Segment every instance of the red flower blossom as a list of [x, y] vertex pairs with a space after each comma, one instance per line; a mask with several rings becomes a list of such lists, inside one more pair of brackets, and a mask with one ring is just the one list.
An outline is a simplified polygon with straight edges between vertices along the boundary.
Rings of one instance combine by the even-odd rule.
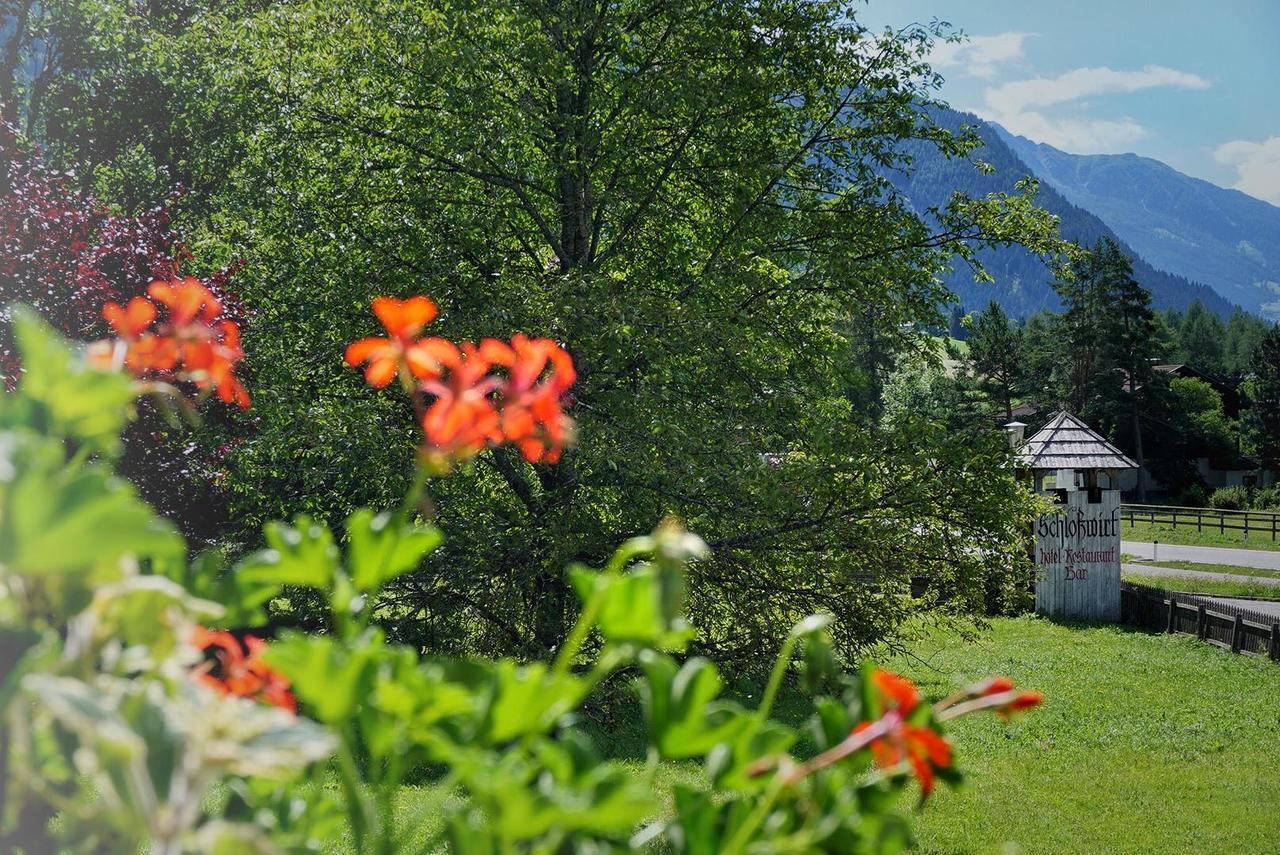
[[[235, 374], [235, 367], [243, 358], [238, 324], [222, 316], [222, 304], [209, 288], [193, 277], [168, 281], [158, 280], [151, 283], [147, 290], [151, 298], [135, 297], [124, 308], [111, 301], [104, 306], [103, 317], [120, 338], [119, 343], [101, 342], [91, 348], [91, 357], [99, 366], [108, 367], [114, 363], [123, 343], [123, 364], [131, 372], [141, 377], [158, 375], [163, 379], [192, 381], [198, 388], [215, 391], [221, 401], [247, 408], [250, 402], [249, 394]], [[157, 302], [166, 308], [166, 319], [158, 322]]]
[[[509, 379], [503, 388], [502, 433], [506, 441], [517, 445], [524, 457], [531, 462], [557, 462], [573, 423], [562, 411], [561, 402], [566, 390], [576, 381], [576, 373], [570, 355], [552, 340], [543, 338], [531, 339], [523, 334], [516, 334], [509, 345], [494, 339], [486, 339], [481, 345], [481, 353], [492, 362], [507, 369]], [[549, 366], [551, 370], [543, 377]]]
[[402, 301], [388, 297], [377, 297], [372, 304], [373, 311], [392, 338], [371, 337], [358, 340], [347, 347], [345, 359], [352, 368], [368, 362], [365, 373], [366, 381], [375, 388], [385, 387], [396, 375], [402, 363], [417, 377], [429, 376], [436, 362], [414, 340], [424, 326], [436, 317], [438, 310], [434, 302], [422, 295]]
[[[353, 368], [365, 365], [366, 382], [381, 389], [398, 375], [415, 400], [431, 456], [455, 460], [468, 458], [488, 446], [513, 443], [530, 462], [556, 462], [569, 439], [573, 422], [563, 413], [563, 398], [577, 377], [570, 355], [552, 340], [516, 334], [509, 343], [487, 338], [477, 347], [468, 341], [458, 345], [438, 337], [417, 338], [423, 327], [437, 315], [437, 307], [426, 296], [402, 301], [382, 296], [373, 302], [373, 310], [391, 337], [362, 338], [347, 347], [344, 360]], [[428, 404], [421, 395], [431, 396]]]
[[148, 287], [148, 295], [157, 302], [166, 306], [169, 311], [169, 322], [175, 326], [182, 327], [190, 324], [199, 317], [206, 325], [212, 324], [221, 314], [221, 304], [212, 293], [195, 277], [187, 277], [181, 280], [166, 281], [158, 280], [151, 283]]
[[157, 316], [156, 305], [142, 297], [134, 297], [125, 308], [112, 301], [105, 304], [103, 311], [104, 318], [123, 340], [135, 340], [150, 326]]
[[[913, 774], [920, 782], [923, 797], [927, 798], [935, 788], [936, 769], [947, 769], [953, 765], [952, 748], [945, 738], [930, 727], [901, 723], [884, 736], [871, 742], [869, 746], [875, 763], [879, 768], [887, 770], [895, 768], [905, 761], [910, 765]], [[871, 722], [863, 722], [854, 729], [855, 734], [870, 727]]]
[[[934, 789], [937, 769], [946, 769], [952, 767], [953, 759], [951, 745], [933, 727], [907, 723], [906, 719], [920, 704], [921, 696], [915, 684], [902, 676], [878, 668], [871, 675], [872, 683], [880, 696], [881, 703], [886, 707], [885, 720], [893, 722], [886, 734], [869, 743], [874, 761], [879, 768], [886, 770], [893, 769], [906, 762], [920, 783], [923, 797], [927, 798]], [[874, 724], [865, 720], [854, 728], [853, 733], [858, 734]]]
[[200, 682], [224, 694], [252, 699], [296, 713], [297, 705], [286, 678], [266, 665], [261, 656], [267, 646], [262, 640], [253, 636], [246, 636], [242, 645], [233, 634], [223, 631], [212, 631], [198, 626], [192, 631], [191, 644], [200, 650], [213, 653], [213, 659], [196, 669], [195, 674]]
[[872, 674], [872, 682], [880, 694], [884, 704], [890, 705], [903, 717], [909, 716], [921, 702], [921, 696], [917, 687], [911, 680], [883, 669], [875, 669]]
[[471, 343], [465, 341], [460, 348], [442, 339], [432, 339], [423, 342], [439, 370], [437, 377], [425, 379], [420, 384], [421, 390], [435, 397], [423, 415], [422, 425], [427, 442], [445, 456], [464, 459], [480, 451], [489, 444], [503, 442], [499, 414], [491, 396], [502, 380], [489, 375], [490, 364]]
[[938, 705], [944, 719], [983, 710], [990, 710], [1006, 720], [1014, 713], [1025, 711], [1040, 705], [1044, 699], [1043, 693], [1033, 691], [1017, 691], [1012, 680], [1002, 676], [997, 676], [969, 687]]
[[425, 296], [415, 296], [403, 301], [386, 296], [373, 299], [372, 310], [389, 334], [398, 340], [409, 341], [419, 334], [424, 326], [431, 322], [438, 315], [438, 309], [435, 303]]
[[1025, 711], [1039, 706], [1044, 701], [1044, 695], [1037, 691], [1013, 692], [1009, 698], [999, 705], [992, 708], [1001, 718], [1008, 719], [1015, 713]]

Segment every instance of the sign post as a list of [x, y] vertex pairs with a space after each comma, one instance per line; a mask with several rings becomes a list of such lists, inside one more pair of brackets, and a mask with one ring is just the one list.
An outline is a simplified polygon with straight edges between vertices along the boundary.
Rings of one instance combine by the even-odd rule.
[[1017, 455], [1019, 467], [1030, 472], [1035, 490], [1056, 500], [1054, 510], [1039, 517], [1033, 525], [1036, 611], [1050, 616], [1114, 622], [1120, 620], [1120, 492], [1116, 487], [1117, 471], [1137, 467], [1128, 457], [1074, 416], [1060, 411], [1021, 447]]
[[[1102, 490], [1090, 495], [1090, 491], [1074, 490], [1067, 493], [1067, 502], [1048, 514], [1039, 517], [1034, 524], [1036, 576], [1036, 611], [1051, 616], [1066, 616], [1099, 621], [1118, 621], [1120, 617], [1120, 523], [1119, 490]], [[1095, 504], [1088, 501], [1092, 497], [1099, 499]]]

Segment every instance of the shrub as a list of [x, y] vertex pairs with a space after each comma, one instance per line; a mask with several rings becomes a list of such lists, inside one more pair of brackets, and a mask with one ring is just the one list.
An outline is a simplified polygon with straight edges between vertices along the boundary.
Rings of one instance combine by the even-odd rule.
[[1192, 484], [1184, 489], [1172, 499], [1173, 504], [1188, 507], [1205, 507], [1209, 500], [1209, 495], [1205, 487], [1199, 484]]
[[1209, 500], [1209, 507], [1222, 510], [1244, 510], [1250, 508], [1251, 498], [1248, 490], [1241, 486], [1233, 486], [1216, 489]]
[[1255, 510], [1280, 511], [1280, 488], [1273, 487], [1260, 488], [1252, 491], [1249, 508]]
[[[910, 844], [909, 823], [895, 806], [912, 777], [927, 798], [938, 780], [957, 780], [956, 761], [944, 728], [956, 716], [986, 710], [1007, 715], [1041, 701], [1001, 677], [973, 684], [932, 705], [903, 677], [867, 666], [851, 677], [836, 669], [824, 616], [794, 625], [775, 659], [759, 705], [752, 710], [721, 697], [722, 679], [713, 662], [679, 656], [697, 631], [684, 620], [685, 567], [707, 551], [701, 540], [670, 521], [625, 542], [601, 568], [569, 568], [581, 612], [551, 661], [428, 658], [387, 641], [377, 622], [397, 618], [397, 601], [380, 596], [389, 581], [418, 567], [443, 541], [425, 502], [425, 484], [494, 445], [513, 443], [528, 460], [551, 460], [571, 435], [562, 399], [574, 374], [565, 352], [546, 339], [459, 345], [418, 335], [434, 309], [422, 300], [376, 304], [389, 337], [359, 341], [346, 354], [375, 387], [397, 381], [418, 412], [425, 440], [409, 495], [393, 512], [357, 510], [339, 534], [305, 516], [266, 526], [267, 547], [228, 569], [214, 553], [189, 561], [181, 538], [111, 472], [125, 415], [139, 392], [173, 397], [190, 388], [242, 405], [236, 338], [211, 294], [190, 283], [161, 283], [151, 293], [168, 311], [137, 303], [107, 311], [121, 338], [75, 354], [31, 314], [17, 310], [15, 327], [26, 370], [16, 393], [0, 400], [0, 634], [6, 654], [0, 662], [0, 775], [8, 788], [0, 844], [32, 850], [192, 852], [313, 852], [348, 829], [356, 852], [384, 854], [400, 851], [405, 836], [394, 815], [399, 787], [414, 767], [444, 769], [444, 831], [426, 850], [606, 852], [666, 846], [674, 852], [899, 851]], [[596, 686], [625, 668], [638, 675], [651, 761], [642, 772], [602, 759], [573, 716]], [[283, 632], [271, 643], [234, 629], [261, 625], [266, 603], [300, 589], [317, 592], [329, 609], [326, 633]], [[768, 718], [778, 690], [793, 667], [813, 698], [815, 754], [792, 756], [800, 731]], [[652, 787], [656, 761], [702, 758], [702, 780], [676, 788], [670, 815], [659, 814]]]

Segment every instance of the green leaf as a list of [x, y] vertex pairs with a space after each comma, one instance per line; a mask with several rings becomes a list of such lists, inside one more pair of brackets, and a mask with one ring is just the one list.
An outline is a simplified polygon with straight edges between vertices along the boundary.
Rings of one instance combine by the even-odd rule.
[[[173, 526], [155, 516], [151, 508], [137, 497], [131, 485], [113, 475], [104, 464], [66, 462], [62, 442], [25, 431], [0, 432], [0, 564], [8, 572], [46, 578], [46, 583], [59, 587], [46, 593], [67, 615], [83, 605], [94, 584], [120, 577], [119, 559], [127, 555], [164, 562], [185, 561], [185, 545]], [[51, 576], [75, 576], [54, 583]]]
[[642, 702], [651, 739], [663, 757], [672, 759], [702, 756], [720, 743], [732, 739], [750, 723], [750, 716], [738, 705], [731, 702], [715, 700], [721, 691], [722, 683], [714, 665], [705, 659], [694, 657], [678, 670], [670, 658], [649, 653], [641, 656], [640, 662], [646, 676], [640, 685]]
[[570, 570], [571, 581], [583, 602], [597, 594], [604, 598], [597, 621], [597, 629], [607, 641], [618, 644], [631, 644], [668, 650], [682, 650], [696, 633], [685, 621], [668, 596], [670, 588], [663, 585], [663, 576], [654, 564], [643, 563], [622, 576], [602, 574], [585, 567], [575, 567]]
[[258, 584], [298, 585], [327, 590], [332, 586], [338, 571], [340, 555], [329, 530], [306, 515], [299, 515], [292, 526], [278, 521], [266, 524], [264, 532], [268, 547], [246, 558], [238, 567], [236, 572], [243, 575], [246, 581]]
[[373, 667], [375, 658], [382, 648], [382, 638], [379, 633], [371, 632], [349, 643], [340, 642], [329, 636], [316, 636], [292, 632], [270, 645], [265, 656], [267, 662], [287, 676], [298, 699], [309, 707], [318, 720], [328, 723], [343, 723], [355, 713], [357, 706], [371, 692], [374, 674]]
[[674, 851], [683, 855], [716, 855], [721, 849], [722, 827], [720, 810], [709, 793], [683, 785], [677, 785], [672, 789], [677, 816], [666, 831]]
[[205, 550], [191, 563], [175, 562], [165, 567], [165, 574], [196, 596], [222, 604], [226, 610], [222, 620], [225, 626], [244, 627], [259, 625], [265, 621], [264, 605], [280, 593], [281, 585], [256, 579], [251, 575], [238, 572], [226, 566], [225, 554], [217, 550]]
[[347, 522], [347, 532], [349, 540], [348, 568], [357, 591], [366, 592], [381, 588], [386, 582], [400, 574], [415, 568], [427, 554], [436, 549], [443, 540], [443, 534], [432, 525], [406, 523], [398, 526], [393, 524], [394, 517], [386, 512], [376, 514], [367, 507], [352, 513]]
[[768, 780], [768, 776], [753, 777], [748, 774], [750, 767], [758, 760], [783, 753], [795, 742], [796, 734], [792, 729], [773, 721], [752, 719], [752, 725], [741, 730], [729, 741], [717, 744], [709, 754], [707, 760], [707, 770], [717, 787], [744, 792], [752, 792], [763, 788]]
[[131, 378], [119, 372], [99, 371], [88, 366], [83, 354], [73, 349], [33, 312], [22, 306], [13, 310], [13, 326], [24, 369], [15, 400], [5, 403], [6, 418], [20, 418], [32, 427], [50, 434], [73, 440], [76, 444], [112, 454], [118, 451], [120, 433], [134, 396]]
[[512, 660], [505, 659], [498, 662], [493, 671], [495, 679], [493, 693], [485, 714], [481, 735], [487, 744], [498, 744], [528, 733], [546, 732], [552, 728], [561, 716], [577, 707], [585, 691], [585, 683], [572, 675], [550, 673], [544, 663], [520, 664]]
[[172, 617], [176, 614], [201, 624], [223, 617], [224, 610], [218, 603], [196, 598], [172, 580], [159, 576], [132, 576], [97, 589], [87, 609], [75, 618], [75, 629], [81, 643], [92, 642], [105, 645], [115, 643], [144, 650], [149, 661], [156, 666], [169, 657], [177, 646], [185, 640], [176, 635], [177, 630], [187, 628], [185, 623]]

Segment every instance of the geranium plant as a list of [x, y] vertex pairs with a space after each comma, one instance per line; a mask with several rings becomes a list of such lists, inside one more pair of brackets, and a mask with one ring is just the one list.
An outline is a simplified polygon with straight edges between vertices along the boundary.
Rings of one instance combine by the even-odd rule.
[[[1041, 701], [997, 677], [930, 704], [907, 679], [867, 665], [851, 676], [834, 665], [821, 615], [798, 623], [775, 658], [769, 682], [754, 709], [727, 698], [713, 662], [681, 655], [698, 630], [684, 619], [684, 573], [707, 547], [671, 520], [622, 544], [604, 566], [567, 568], [580, 602], [579, 617], [550, 662], [443, 658], [387, 642], [378, 624], [391, 615], [380, 594], [387, 582], [420, 566], [444, 540], [418, 501], [424, 484], [495, 445], [513, 444], [530, 465], [551, 465], [571, 439], [572, 357], [556, 342], [524, 336], [459, 344], [422, 334], [438, 310], [426, 297], [376, 300], [373, 307], [387, 334], [352, 343], [345, 357], [376, 388], [398, 385], [415, 409], [424, 437], [417, 474], [402, 506], [390, 512], [356, 511], [336, 533], [306, 517], [267, 526], [264, 549], [227, 568], [214, 553], [190, 559], [180, 537], [111, 472], [119, 436], [136, 394], [192, 389], [244, 407], [249, 398], [236, 376], [239, 332], [200, 283], [160, 281], [144, 297], [105, 309], [117, 337], [77, 353], [28, 312], [13, 311], [26, 371], [16, 392], [0, 399], [0, 782], [0, 843], [6, 851], [211, 852], [312, 852], [346, 846], [357, 852], [598, 852], [658, 848], [690, 853], [897, 851], [911, 842], [901, 793], [915, 778], [924, 797], [958, 774], [945, 722], [981, 710], [1007, 715]], [[634, 674], [650, 746], [643, 770], [602, 758], [574, 715], [603, 681], [622, 672]], [[273, 600], [304, 588], [318, 592], [330, 610], [325, 633], [283, 632], [269, 643], [253, 634]], [[448, 798], [429, 818], [426, 843], [396, 816], [397, 794], [411, 772], [434, 769]], [[798, 756], [799, 731], [769, 717], [778, 692], [791, 675], [813, 696], [815, 751]], [[662, 760], [701, 760], [698, 782], [676, 787], [669, 810], [658, 801], [653, 775]]]

